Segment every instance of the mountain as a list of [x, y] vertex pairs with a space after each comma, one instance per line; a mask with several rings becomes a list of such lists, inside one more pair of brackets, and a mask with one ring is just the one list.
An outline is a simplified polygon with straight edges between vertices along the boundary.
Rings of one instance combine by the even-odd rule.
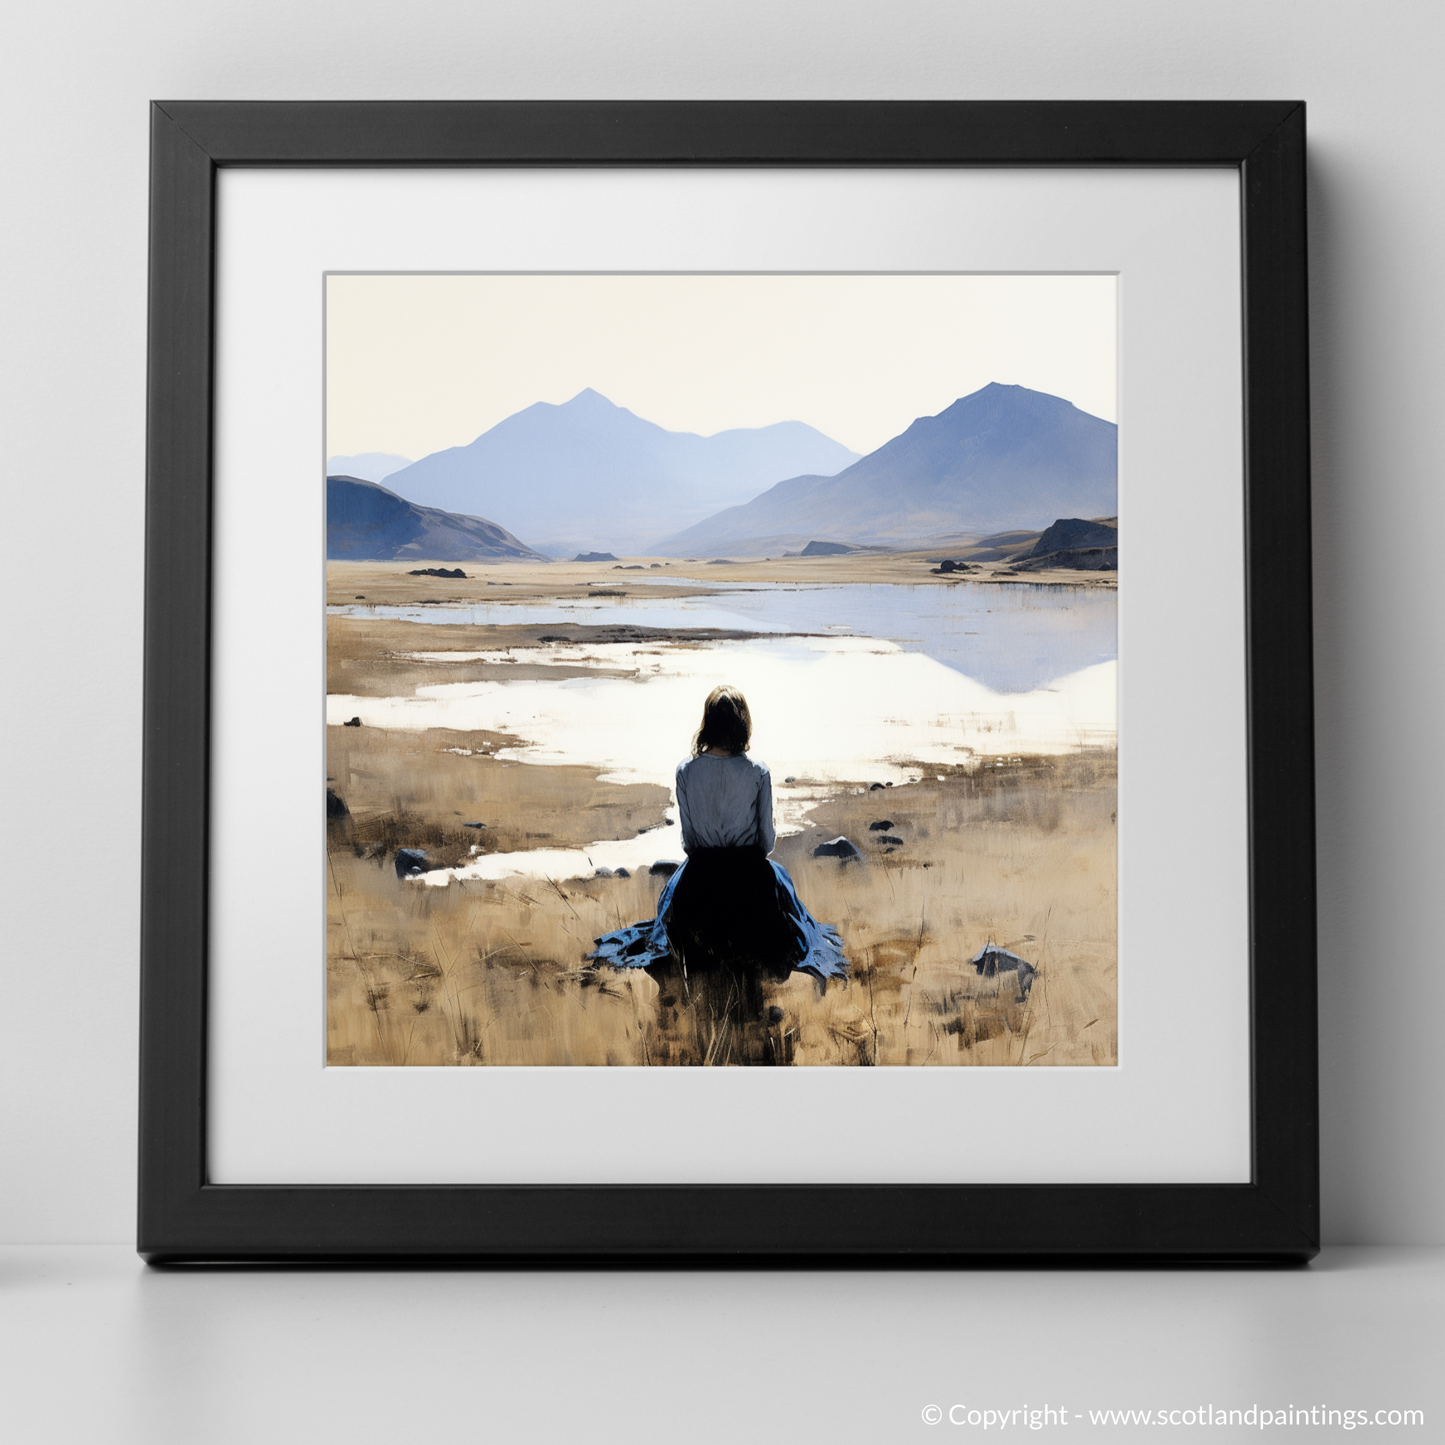
[[376, 452], [369, 452], [349, 456], [337, 455], [327, 459], [327, 475], [346, 475], [355, 478], [379, 483], [393, 473], [412, 464], [410, 459], [399, 455]]
[[448, 513], [439, 509], [417, 506], [378, 484], [357, 477], [336, 475], [327, 477], [327, 557], [333, 560], [426, 559], [449, 562], [510, 559], [547, 560], [506, 530], [482, 518]]
[[802, 422], [788, 421], [761, 428], [728, 430], [708, 437], [665, 430], [587, 388], [562, 406], [540, 402], [503, 420], [468, 445], [431, 454], [388, 478], [399, 494], [418, 504], [496, 517], [544, 551], [567, 557], [578, 551], [609, 550], [623, 555], [698, 521], [722, 507], [745, 501], [779, 480], [805, 471], [830, 475], [858, 460], [856, 454]]
[[953, 531], [998, 532], [1013, 529], [1039, 530], [1059, 517], [1111, 515], [1117, 510], [1117, 426], [1079, 410], [1066, 400], [1019, 386], [991, 383], [934, 416], [916, 419], [905, 432], [834, 476], [801, 475], [781, 482], [744, 505], [729, 508], [658, 543], [652, 550], [661, 556], [747, 550], [761, 538], [776, 546], [782, 538], [819, 536], [862, 543], [902, 542]]

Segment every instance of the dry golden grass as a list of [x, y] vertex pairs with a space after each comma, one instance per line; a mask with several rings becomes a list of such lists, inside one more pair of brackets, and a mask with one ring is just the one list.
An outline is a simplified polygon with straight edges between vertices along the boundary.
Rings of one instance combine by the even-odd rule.
[[[328, 886], [328, 1060], [334, 1065], [603, 1065], [779, 1063], [798, 1065], [1110, 1065], [1117, 1061], [1114, 773], [1112, 754], [1064, 759], [1014, 760], [905, 787], [842, 797], [815, 810], [816, 829], [782, 841], [776, 851], [814, 917], [839, 927], [852, 968], [851, 979], [822, 988], [806, 974], [758, 986], [749, 1000], [735, 978], [587, 968], [583, 960], [597, 934], [652, 916], [662, 881], [644, 876], [549, 883], [532, 877], [431, 887], [397, 879], [388, 856], [357, 857], [355, 831], [396, 815], [361, 811], [351, 829], [333, 829]], [[979, 979], [966, 960], [989, 940], [1019, 952], [1040, 969], [1025, 1001], [1013, 973]], [[517, 776], [515, 805], [536, 819], [538, 793], [564, 788], [559, 769], [514, 765], [489, 777]], [[342, 742], [352, 768], [387, 751], [392, 734], [361, 728]], [[866, 851], [861, 863], [812, 858], [813, 845], [843, 831]], [[502, 828], [533, 832], [498, 806], [499, 794], [487, 793], [488, 810]], [[904, 845], [886, 853], [867, 824], [884, 819]], [[595, 803], [627, 810], [607, 793], [629, 792], [593, 782]], [[593, 816], [566, 838], [559, 817], [556, 841], [575, 841], [599, 820]], [[395, 778], [424, 776], [413, 758], [396, 764]], [[396, 746], [426, 748], [424, 734]]]
[[[918, 769], [930, 781], [876, 792], [846, 793], [812, 810], [810, 831], [781, 841], [776, 852], [815, 918], [839, 927], [853, 972], [824, 989], [806, 975], [760, 985], [741, 977], [586, 968], [583, 961], [596, 935], [652, 916], [662, 881], [644, 876], [549, 883], [532, 877], [432, 888], [395, 877], [395, 848], [422, 847], [434, 867], [454, 865], [478, 842], [488, 852], [571, 846], [637, 834], [662, 822], [669, 795], [660, 786], [602, 784], [589, 769], [521, 765], [493, 755], [520, 740], [497, 733], [328, 727], [328, 776], [351, 816], [330, 828], [328, 891], [328, 1060], [335, 1065], [541, 1065], [790, 1063], [796, 1065], [1107, 1065], [1117, 1062], [1114, 770], [1112, 753], [1060, 759], [990, 761], [975, 771]], [[354, 695], [402, 695], [425, 683], [561, 675], [566, 669], [535, 670], [525, 660], [421, 663], [404, 654], [530, 648], [548, 633], [601, 642], [629, 627], [431, 625], [333, 616], [328, 619], [328, 691]], [[561, 596], [624, 588], [635, 574], [604, 564], [515, 564], [475, 568], [467, 580], [408, 577], [411, 563], [328, 563], [329, 601], [391, 603]], [[957, 585], [929, 574], [923, 554], [742, 562], [715, 571], [726, 580], [913, 581]], [[1040, 969], [1025, 1000], [1012, 973], [982, 980], [966, 961], [990, 940], [1022, 954]], [[812, 858], [816, 842], [843, 832], [866, 852], [862, 863]], [[903, 846], [886, 852], [868, 825], [886, 819]], [[1112, 585], [1113, 578], [1064, 574], [1070, 585]]]
[[[576, 846], [599, 839], [632, 836], [663, 824], [670, 795], [666, 788], [644, 783], [625, 785], [599, 782], [594, 771], [578, 767], [537, 767], [495, 758], [494, 750], [519, 741], [505, 734], [455, 730], [419, 730], [334, 727], [327, 727], [328, 785], [347, 803], [352, 819], [331, 829], [333, 846], [347, 850], [406, 847], [424, 848], [433, 866], [452, 867], [476, 844], [489, 853]], [[484, 822], [485, 829], [467, 829], [467, 822]]]

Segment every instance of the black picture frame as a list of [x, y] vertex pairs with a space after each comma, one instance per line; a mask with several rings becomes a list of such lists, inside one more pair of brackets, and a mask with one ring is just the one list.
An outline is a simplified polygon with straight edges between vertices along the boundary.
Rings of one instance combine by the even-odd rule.
[[[156, 102], [151, 111], [151, 165], [139, 1220], [138, 1250], [149, 1262], [416, 1259], [601, 1262], [772, 1261], [943, 1263], [990, 1258], [1299, 1262], [1318, 1252], [1317, 1078], [1304, 103], [1292, 102], [238, 102]], [[206, 1170], [207, 953], [210, 733], [213, 332], [216, 172], [226, 166], [525, 166], [1214, 166], [1238, 170], [1242, 199], [1244, 435], [1253, 1172], [1248, 1184], [1125, 1185], [315, 1186], [210, 1184]], [[988, 1231], [959, 1227], [985, 1217]]]

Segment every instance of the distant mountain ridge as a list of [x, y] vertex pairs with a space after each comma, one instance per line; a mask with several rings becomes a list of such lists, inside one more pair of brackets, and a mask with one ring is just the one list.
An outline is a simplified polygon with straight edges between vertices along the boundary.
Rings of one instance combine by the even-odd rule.
[[538, 403], [510, 416], [467, 445], [434, 453], [387, 477], [398, 494], [418, 504], [463, 514], [492, 516], [534, 546], [558, 556], [596, 550], [631, 553], [728, 505], [748, 500], [780, 479], [805, 472], [831, 475], [857, 461], [857, 454], [802, 422], [788, 421], [761, 428], [727, 430], [709, 437], [667, 430], [613, 403], [589, 387], [562, 405]]
[[400, 455], [378, 452], [369, 452], [359, 454], [330, 456], [327, 461], [327, 475], [344, 475], [378, 483], [384, 481], [387, 476], [412, 464], [411, 459]]
[[858, 543], [885, 543], [954, 532], [994, 533], [1015, 529], [1038, 531], [1059, 517], [1111, 515], [1117, 511], [1117, 426], [1079, 410], [1066, 400], [1020, 386], [991, 383], [933, 416], [917, 418], [904, 432], [834, 476], [800, 475], [783, 481], [747, 503], [727, 509], [663, 540], [651, 549], [657, 556], [718, 552], [763, 539], [821, 535]]
[[459, 515], [411, 503], [376, 482], [339, 474], [327, 478], [327, 560], [372, 560], [421, 559], [450, 562], [500, 560], [548, 560], [501, 527], [480, 517]]

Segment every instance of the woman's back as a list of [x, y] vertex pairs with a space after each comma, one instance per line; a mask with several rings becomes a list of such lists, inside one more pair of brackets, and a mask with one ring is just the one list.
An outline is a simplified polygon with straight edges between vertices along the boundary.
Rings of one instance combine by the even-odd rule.
[[770, 852], [776, 840], [773, 824], [770, 776], [766, 765], [743, 754], [728, 756], [704, 752], [679, 764], [675, 775], [684, 849], [758, 847], [765, 853]]
[[[683, 845], [688, 857], [664, 885], [653, 920], [601, 936], [592, 959], [617, 965], [667, 968], [679, 963], [696, 984], [704, 971], [722, 969], [727, 975], [728, 1010], [744, 999], [751, 1039], [760, 1039], [761, 979], [783, 979], [794, 969], [803, 969], [821, 979], [846, 976], [847, 964], [837, 932], [817, 923], [802, 904], [784, 867], [767, 857], [775, 843], [770, 776], [766, 765], [747, 756], [752, 722], [745, 698], [737, 689], [724, 685], [709, 694], [690, 758], [678, 766], [675, 776]], [[778, 1062], [782, 1040], [768, 1033], [768, 1061]]]

